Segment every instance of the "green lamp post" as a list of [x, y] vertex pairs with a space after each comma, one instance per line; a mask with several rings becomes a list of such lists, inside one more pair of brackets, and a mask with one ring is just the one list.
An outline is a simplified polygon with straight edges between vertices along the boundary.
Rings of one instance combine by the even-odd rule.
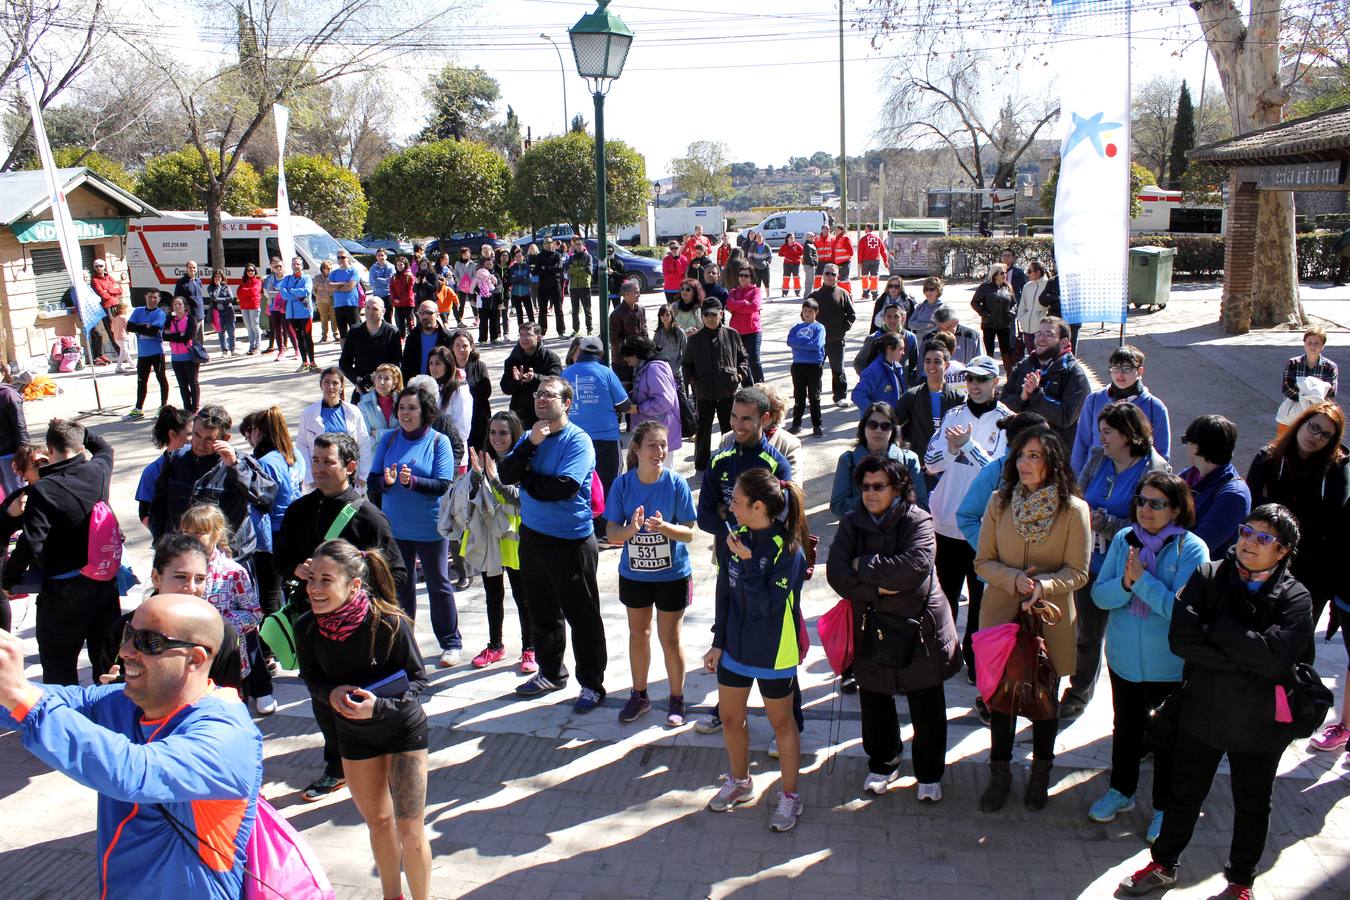
[[595, 117], [597, 240], [600, 292], [600, 336], [604, 349], [604, 358], [609, 362], [609, 310], [606, 305], [608, 272], [604, 100], [611, 83], [621, 75], [634, 35], [622, 20], [608, 10], [609, 0], [599, 0], [596, 10], [583, 16], [569, 31], [569, 38], [573, 49], [577, 71], [589, 84], [593, 94]]

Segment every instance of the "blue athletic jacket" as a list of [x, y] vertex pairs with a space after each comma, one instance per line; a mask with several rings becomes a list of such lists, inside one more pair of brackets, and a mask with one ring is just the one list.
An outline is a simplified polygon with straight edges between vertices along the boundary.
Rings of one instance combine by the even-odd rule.
[[743, 525], [736, 531], [738, 538], [751, 549], [752, 555], [747, 561], [731, 555], [726, 563], [728, 591], [718, 593], [712, 644], [723, 651], [723, 665], [743, 676], [770, 678], [787, 676], [785, 670], [795, 669], [800, 659], [798, 636], [802, 623], [800, 599], [805, 572], [805, 556], [800, 548], [788, 549], [788, 534], [781, 523], [775, 522], [767, 529], [755, 532]]
[[[262, 738], [234, 690], [218, 689], [160, 720], [146, 721], [120, 685], [85, 687], [44, 685], [42, 697], [30, 708], [12, 712], [25, 747], [48, 765], [99, 793], [97, 854], [100, 900], [123, 898], [215, 898], [237, 900], [243, 893], [245, 847], [253, 826], [262, 773]], [[159, 808], [160, 803], [203, 842], [189, 846]]]
[[852, 402], [860, 411], [864, 411], [872, 402], [885, 402], [893, 409], [897, 408], [900, 398], [908, 388], [902, 364], [888, 364], [882, 355], [878, 355], [862, 372], [858, 383], [852, 393]]

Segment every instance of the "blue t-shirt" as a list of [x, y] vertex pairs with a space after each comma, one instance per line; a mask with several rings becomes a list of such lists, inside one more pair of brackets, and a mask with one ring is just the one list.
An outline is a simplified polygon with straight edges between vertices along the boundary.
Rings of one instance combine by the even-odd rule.
[[594, 439], [618, 441], [620, 434], [615, 406], [628, 399], [628, 395], [616, 374], [601, 361], [588, 359], [574, 363], [563, 370], [562, 375], [573, 387], [574, 399], [568, 414], [570, 420]]
[[[143, 307], [139, 307], [132, 310], [128, 319], [129, 324], [141, 324], [148, 325], [161, 329], [165, 327], [167, 319], [164, 309], [159, 307], [153, 310]], [[157, 356], [163, 356], [163, 340], [158, 337], [149, 337], [137, 334], [136, 339], [138, 356], [142, 357]]]
[[324, 404], [320, 404], [320, 411], [321, 419], [325, 432], [343, 433], [347, 431], [345, 408], [344, 404], [340, 403], [332, 408]]
[[357, 285], [359, 281], [359, 275], [353, 267], [335, 269], [329, 274], [330, 282], [345, 283], [350, 283], [350, 289], [343, 291], [334, 290], [333, 298], [333, 308], [354, 307], [358, 305], [358, 296]]
[[430, 335], [425, 332], [419, 332], [421, 340], [421, 362], [419, 374], [427, 374], [428, 370], [428, 361], [429, 355], [436, 345], [437, 333], [433, 332]]
[[[568, 424], [560, 433], [548, 436], [535, 451], [530, 461], [530, 469], [538, 475], [570, 478], [580, 485], [578, 492], [571, 497], [561, 501], [541, 501], [533, 498], [525, 488], [520, 491], [522, 524], [537, 532], [564, 539], [583, 539], [595, 532], [591, 509], [591, 475], [595, 468], [595, 453], [591, 438], [572, 420]], [[517, 447], [530, 438], [528, 432], [517, 443]]]
[[[642, 506], [646, 516], [658, 511], [667, 523], [692, 523], [697, 519], [688, 480], [663, 467], [659, 477], [653, 484], [643, 484], [636, 470], [629, 470], [615, 479], [606, 498], [605, 519], [620, 525], [627, 524], [637, 506]], [[637, 581], [654, 582], [674, 581], [690, 577], [692, 569], [687, 543], [644, 531], [639, 532], [622, 547], [619, 568], [619, 576]]]
[[161, 454], [143, 469], [134, 498], [139, 502], [149, 503], [153, 501], [156, 485], [165, 462], [165, 454]]
[[[449, 439], [429, 427], [420, 438], [410, 441], [401, 429], [394, 431], [376, 446], [369, 479], [382, 478], [386, 467], [400, 469], [407, 464], [415, 478], [452, 480], [454, 473], [453, 451]], [[437, 542], [443, 540], [437, 528], [440, 496], [421, 492], [404, 486], [397, 479], [393, 486], [383, 485], [382, 508], [396, 539], [419, 542]]]

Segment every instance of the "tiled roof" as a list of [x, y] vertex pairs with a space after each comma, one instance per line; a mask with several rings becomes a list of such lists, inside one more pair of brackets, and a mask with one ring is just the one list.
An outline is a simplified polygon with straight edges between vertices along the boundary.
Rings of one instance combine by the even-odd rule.
[[1249, 164], [1332, 160], [1350, 157], [1350, 106], [1342, 106], [1311, 116], [1288, 121], [1227, 140], [1195, 148], [1187, 153], [1191, 160], [1226, 164]]

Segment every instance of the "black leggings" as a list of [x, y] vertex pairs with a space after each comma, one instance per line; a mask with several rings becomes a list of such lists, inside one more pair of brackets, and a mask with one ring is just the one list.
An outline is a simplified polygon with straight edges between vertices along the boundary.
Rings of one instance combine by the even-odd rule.
[[481, 345], [490, 339], [495, 342], [500, 338], [501, 321], [496, 306], [496, 296], [481, 297], [481, 306], [478, 311], [478, 322], [479, 336], [478, 340]]
[[[503, 635], [505, 588], [503, 575], [499, 573], [495, 575], [482, 575], [489, 626], [489, 646], [498, 649], [503, 648]], [[516, 606], [522, 638], [522, 650], [533, 650], [533, 639], [529, 610], [522, 580], [518, 569], [503, 568], [510, 583], [513, 599]]]
[[171, 365], [175, 375], [184, 409], [195, 413], [199, 407], [200, 397], [200, 390], [198, 379], [199, 363], [195, 360], [172, 361]]
[[161, 400], [161, 407], [167, 405], [169, 388], [164, 363], [163, 353], [154, 355], [142, 355], [137, 358], [137, 388], [135, 409], [139, 410], [143, 409], [147, 392], [149, 375], [153, 372], [156, 376], [160, 390]]
[[559, 336], [565, 334], [564, 315], [560, 285], [540, 283], [537, 312], [538, 321], [541, 327], [541, 335], [546, 336], [548, 332], [548, 312], [552, 307], [555, 317], [556, 331]]
[[287, 321], [293, 333], [302, 363], [315, 363], [312, 330], [312, 319], [308, 318], [292, 319]]
[[770, 269], [766, 268], [762, 269], [752, 266], [750, 270], [752, 274], [752, 284], [762, 287], [763, 297], [767, 299], [769, 290]]
[[972, 636], [979, 628], [979, 617], [984, 587], [983, 582], [975, 575], [974, 566], [975, 551], [967, 541], [938, 534], [936, 538], [937, 555], [935, 567], [940, 585], [949, 602], [954, 623], [957, 619], [959, 600], [964, 582], [969, 603], [966, 627], [962, 645], [965, 663], [969, 671], [974, 671], [974, 657], [972, 647]]
[[799, 427], [809, 402], [811, 423], [814, 429], [820, 429], [822, 423], [821, 402], [820, 398], [823, 368], [820, 364], [800, 363], [793, 363], [790, 369], [794, 392], [794, 405], [792, 417], [793, 428]]
[[1011, 326], [1000, 329], [988, 328], [982, 328], [983, 339], [986, 354], [995, 358], [995, 342], [999, 345], [1002, 355], [1006, 356], [1013, 354], [1013, 330]]
[[[276, 560], [271, 552], [257, 551], [253, 557], [254, 579], [260, 604], [264, 614], [270, 614], [280, 609], [284, 601], [282, 576], [276, 569]], [[265, 520], [262, 527], [269, 527]]]
[[344, 339], [349, 331], [358, 324], [358, 308], [354, 306], [347, 307], [334, 307], [333, 312], [340, 339]]
[[280, 311], [269, 311], [269, 321], [271, 328], [267, 351], [269, 352], [275, 348], [277, 352], [281, 352], [285, 349], [288, 326], [284, 313]]
[[415, 315], [415, 309], [411, 307], [394, 306], [395, 324], [398, 331], [401, 336], [406, 336], [413, 326]]
[[526, 321], [532, 322], [535, 320], [534, 301], [530, 294], [524, 294], [526, 295], [514, 296], [510, 299], [515, 309], [518, 328], [522, 328]]
[[[991, 710], [991, 743], [990, 758], [991, 762], [1007, 762], [1011, 760], [1016, 726], [1014, 720], [1009, 715]], [[1033, 759], [1049, 761], [1054, 760], [1054, 745], [1059, 726], [1058, 718], [1032, 722], [1033, 749]]]

